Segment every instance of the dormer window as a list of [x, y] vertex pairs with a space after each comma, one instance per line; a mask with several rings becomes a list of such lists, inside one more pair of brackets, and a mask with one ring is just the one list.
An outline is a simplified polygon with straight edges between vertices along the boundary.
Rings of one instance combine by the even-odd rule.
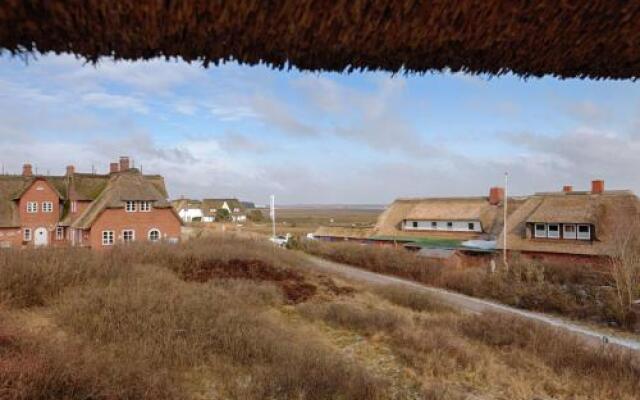
[[574, 224], [564, 224], [563, 229], [563, 238], [565, 239], [569, 239], [574, 240], [577, 238], [576, 229], [576, 225]]
[[151, 202], [149, 201], [140, 201], [139, 206], [139, 210], [142, 212], [150, 212], [151, 210]]
[[578, 224], [578, 229], [577, 238], [580, 240], [591, 240], [591, 226], [586, 224], [580, 224], [579, 226]]
[[125, 201], [125, 211], [128, 212], [135, 212], [136, 210], [136, 202], [134, 201]]
[[538, 238], [546, 238], [547, 236], [546, 226], [547, 225], [538, 223], [536, 224], [535, 225], [535, 237]]
[[548, 224], [547, 229], [548, 238], [553, 239], [559, 239], [560, 237], [560, 228], [559, 224]]
[[28, 201], [27, 204], [26, 209], [27, 213], [37, 213], [38, 209], [38, 203], [33, 201]]

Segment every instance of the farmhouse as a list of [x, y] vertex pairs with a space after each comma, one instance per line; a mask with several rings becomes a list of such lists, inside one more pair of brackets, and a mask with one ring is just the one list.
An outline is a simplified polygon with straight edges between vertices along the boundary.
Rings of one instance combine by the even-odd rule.
[[[397, 199], [380, 215], [374, 227], [321, 227], [314, 233], [315, 237], [324, 240], [356, 240], [362, 242], [405, 244], [416, 243], [422, 246], [454, 249], [461, 247], [463, 242], [470, 241], [494, 243], [503, 225], [504, 190], [499, 187], [492, 187], [489, 192], [489, 196], [467, 197], [444, 197]], [[508, 208], [510, 214], [522, 203], [522, 199], [510, 198]]]
[[213, 222], [220, 218], [220, 215], [227, 214], [232, 221], [238, 223], [242, 223], [246, 221], [246, 213], [244, 208], [238, 199], [230, 198], [232, 199], [203, 199], [201, 204], [202, 212], [202, 222]]
[[21, 175], [0, 175], [0, 247], [11, 247], [65, 245], [85, 246], [97, 249], [110, 247], [117, 243], [140, 241], [179, 241], [181, 221], [167, 200], [167, 194], [163, 178], [158, 175], [143, 175], [138, 169], [130, 167], [129, 157], [121, 157], [119, 163], [110, 163], [109, 174], [77, 173], [73, 166], [68, 166], [64, 176], [54, 176], [34, 175], [31, 164], [25, 164]]
[[173, 208], [177, 211], [179, 216], [184, 222], [188, 222], [201, 221], [203, 216], [202, 207], [202, 202], [198, 200], [184, 199], [179, 199], [171, 202]]
[[[571, 186], [565, 186], [561, 192], [537, 193], [531, 196], [509, 217], [507, 225], [507, 248], [510, 253], [517, 253], [521, 256], [548, 262], [571, 260], [577, 262], [585, 262], [596, 263], [603, 258], [613, 255], [616, 249], [616, 245], [625, 229], [630, 227], [640, 216], [640, 204], [636, 195], [627, 190], [605, 190], [603, 180], [593, 180], [590, 191], [574, 191]], [[497, 243], [502, 250], [503, 238], [501, 234]]]

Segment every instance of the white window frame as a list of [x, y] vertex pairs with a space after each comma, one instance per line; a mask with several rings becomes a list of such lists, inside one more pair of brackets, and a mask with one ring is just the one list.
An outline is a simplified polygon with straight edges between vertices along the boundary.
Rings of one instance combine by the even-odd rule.
[[414, 230], [415, 229], [419, 228], [419, 224], [418, 221], [411, 221], [411, 226]]
[[470, 231], [474, 231], [475, 229], [475, 222], [468, 222], [467, 224], [469, 232]]
[[[587, 224], [578, 224], [577, 227], [576, 236], [577, 234], [577, 240], [591, 240], [591, 225]], [[585, 236], [581, 237], [580, 227], [587, 227], [587, 236]]]
[[139, 211], [142, 212], [150, 212], [152, 207], [152, 205], [151, 201], [140, 201], [139, 204]]
[[102, 242], [102, 246], [110, 246], [114, 244], [115, 236], [115, 235], [114, 231], [110, 230], [104, 230], [106, 231], [102, 231], [102, 237], [101, 235]]
[[43, 213], [52, 213], [53, 211], [53, 202], [49, 201], [43, 201], [41, 207]]
[[[546, 238], [547, 236], [547, 225], [542, 223], [534, 223], [534, 237], [537, 238]], [[538, 226], [540, 226], [544, 227], [544, 232], [543, 234], [539, 234]]]
[[57, 227], [56, 228], [56, 240], [63, 240], [64, 238], [64, 227], [60, 226], [59, 226]]
[[[577, 238], [577, 225], [575, 224], [563, 224], [563, 230], [562, 228], [563, 234], [563, 239], [572, 240], [576, 240]], [[568, 232], [567, 229], [569, 227], [573, 227], [573, 232]]]
[[[547, 237], [551, 239], [560, 239], [560, 224], [555, 223], [553, 224], [547, 224]], [[556, 229], [555, 231], [552, 231], [551, 228], [552, 226], [557, 228]]]
[[38, 203], [35, 201], [28, 201], [26, 207], [27, 214], [28, 213], [37, 213], [38, 211]]
[[[133, 229], [126, 229], [122, 230], [122, 241], [125, 243], [127, 243], [135, 241], [135, 230]], [[127, 241], [126, 236], [129, 232], [131, 234], [131, 238], [128, 240]]]
[[137, 208], [136, 205], [136, 201], [125, 201], [125, 211], [128, 212], [136, 212]]
[[32, 239], [32, 232], [31, 228], [24, 228], [23, 231], [23, 240], [26, 241], [31, 241]]
[[[153, 228], [148, 231], [147, 236], [148, 241], [155, 242], [159, 241], [162, 239], [162, 235], [160, 230], [156, 228]], [[157, 232], [158, 234], [158, 238], [156, 239], [151, 239], [151, 235], [153, 232]]]
[[77, 201], [71, 201], [70, 209], [71, 207], [71, 213], [76, 213], [77, 211]]

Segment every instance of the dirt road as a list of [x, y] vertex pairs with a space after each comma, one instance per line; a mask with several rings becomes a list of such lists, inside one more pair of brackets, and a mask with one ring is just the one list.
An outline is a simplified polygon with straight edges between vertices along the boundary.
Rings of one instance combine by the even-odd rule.
[[593, 345], [597, 346], [610, 345], [615, 345], [625, 349], [630, 349], [640, 352], [640, 341], [616, 335], [606, 334], [582, 325], [544, 314], [517, 309], [490, 301], [476, 298], [438, 288], [431, 287], [401, 278], [374, 273], [348, 265], [336, 263], [312, 256], [308, 256], [313, 267], [327, 272], [339, 274], [347, 278], [368, 283], [384, 285], [390, 284], [399, 285], [429, 293], [440, 302], [465, 312], [478, 314], [487, 311], [497, 312], [521, 317], [540, 322], [577, 335]]

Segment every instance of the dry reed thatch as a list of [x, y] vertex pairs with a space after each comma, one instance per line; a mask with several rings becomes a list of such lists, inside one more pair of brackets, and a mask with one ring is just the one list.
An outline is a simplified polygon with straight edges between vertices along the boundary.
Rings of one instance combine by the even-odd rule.
[[337, 1], [290, 0], [264, 2], [249, 0], [225, 1], [205, 1], [114, 0], [110, 1], [5, 0], [0, 3], [0, 46], [13, 54], [27, 51], [72, 53], [94, 62], [103, 56], [132, 60], [160, 57], [176, 57], [209, 65], [230, 60], [251, 64], [265, 63], [279, 70], [290, 66], [313, 71], [375, 70], [420, 72], [449, 70], [498, 75], [511, 72], [524, 77], [550, 75], [561, 77], [634, 79], [640, 76], [640, 2], [611, 3], [605, 0], [582, 2], [480, 0], [446, 1], [387, 0]]

